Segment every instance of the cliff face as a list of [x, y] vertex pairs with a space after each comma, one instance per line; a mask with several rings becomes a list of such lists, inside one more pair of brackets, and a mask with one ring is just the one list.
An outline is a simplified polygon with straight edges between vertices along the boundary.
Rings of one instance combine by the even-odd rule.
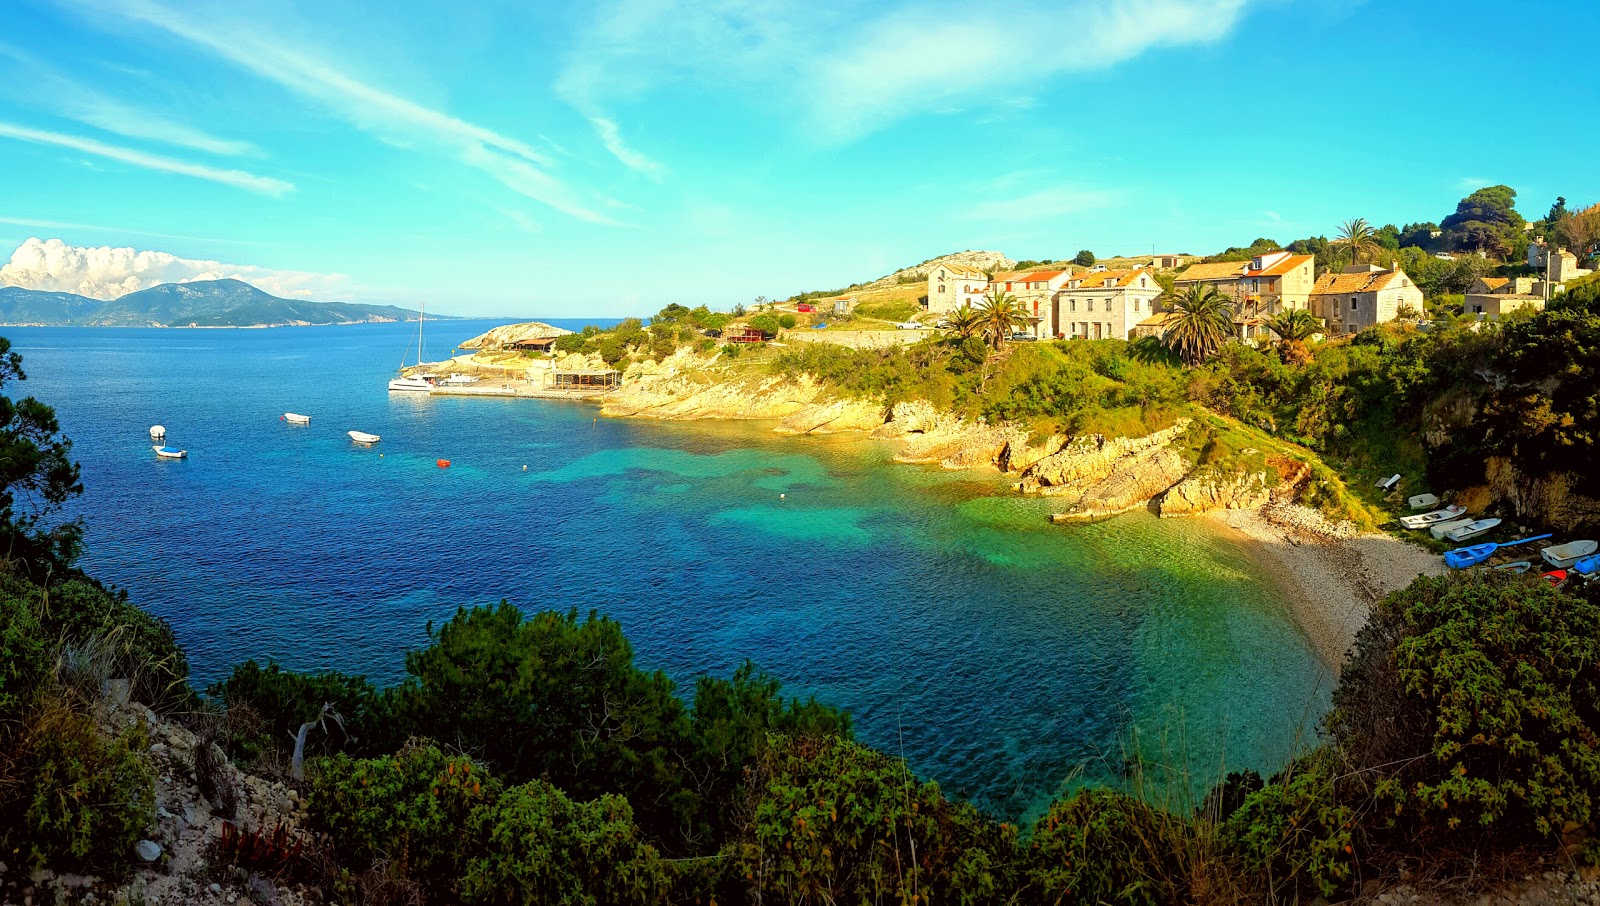
[[542, 322], [530, 321], [498, 327], [458, 344], [458, 348], [469, 349], [494, 349], [509, 345], [518, 341], [556, 337], [572, 333], [571, 331], [556, 327]]
[[925, 279], [927, 274], [935, 267], [941, 264], [959, 264], [985, 271], [1005, 270], [1010, 268], [1016, 263], [1000, 252], [992, 251], [973, 251], [969, 250], [942, 256], [912, 267], [904, 268], [861, 287], [865, 289], [882, 288], [896, 285], [903, 278]]
[[1071, 498], [1064, 511], [1052, 517], [1055, 522], [1092, 521], [1143, 507], [1157, 500], [1161, 515], [1186, 515], [1214, 509], [1254, 507], [1266, 502], [1268, 481], [1264, 474], [1192, 477], [1190, 461], [1173, 446], [1191, 426], [1187, 419], [1144, 437], [1109, 438], [1099, 435], [1035, 439], [1023, 428], [966, 419], [919, 401], [886, 405], [871, 399], [838, 399], [806, 375], [793, 380], [759, 373], [741, 373], [719, 362], [720, 356], [702, 357], [685, 348], [662, 362], [647, 362], [630, 368], [619, 390], [603, 398], [602, 411], [608, 415], [679, 420], [716, 419], [766, 419], [776, 421], [775, 432], [794, 435], [860, 432], [896, 443], [895, 461], [957, 469], [991, 468], [1021, 476], [1017, 487], [1022, 493]]

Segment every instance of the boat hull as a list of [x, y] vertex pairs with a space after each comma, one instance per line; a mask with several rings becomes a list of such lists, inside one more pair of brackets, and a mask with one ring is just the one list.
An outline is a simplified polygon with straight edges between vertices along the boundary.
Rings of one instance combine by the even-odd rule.
[[158, 457], [165, 459], [187, 459], [187, 452], [184, 450], [160, 446], [151, 447]]
[[295, 425], [308, 425], [311, 420], [310, 416], [302, 415], [294, 413], [284, 413], [283, 418], [287, 423]]
[[1550, 547], [1541, 552], [1541, 557], [1554, 569], [1569, 569], [1576, 565], [1579, 561], [1593, 556], [1600, 547], [1596, 542], [1586, 540]]
[[349, 431], [347, 433], [351, 440], [359, 444], [368, 445], [374, 444], [380, 441], [381, 436], [358, 431]]

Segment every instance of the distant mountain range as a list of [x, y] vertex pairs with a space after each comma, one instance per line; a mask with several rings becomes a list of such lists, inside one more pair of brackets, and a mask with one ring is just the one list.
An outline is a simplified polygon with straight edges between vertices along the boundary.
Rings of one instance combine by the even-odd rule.
[[293, 300], [276, 297], [240, 280], [225, 279], [177, 284], [163, 284], [107, 301], [72, 294], [10, 287], [0, 288], [0, 326], [171, 327], [258, 327], [326, 325], [414, 320], [418, 312], [394, 306]]

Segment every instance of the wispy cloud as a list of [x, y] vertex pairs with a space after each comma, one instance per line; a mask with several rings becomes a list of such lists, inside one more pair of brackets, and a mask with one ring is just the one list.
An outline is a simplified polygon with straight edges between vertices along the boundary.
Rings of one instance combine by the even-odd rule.
[[583, 221], [615, 223], [595, 208], [604, 201], [591, 198], [552, 174], [552, 157], [528, 143], [430, 107], [358, 79], [310, 53], [273, 39], [259, 23], [207, 17], [146, 0], [71, 0], [80, 6], [148, 25], [203, 48], [248, 71], [311, 100], [360, 129], [401, 147], [430, 149], [453, 155], [458, 161], [482, 171], [518, 193]]
[[0, 224], [12, 225], [44, 230], [71, 230], [140, 236], [233, 245], [260, 245], [261, 243], [245, 240], [233, 240], [160, 232], [136, 228], [79, 223], [45, 219], [23, 218], [0, 216]]
[[1107, 208], [1117, 202], [1119, 195], [1112, 190], [1085, 189], [1069, 186], [1044, 187], [1018, 196], [989, 199], [973, 205], [967, 212], [968, 217], [977, 220], [1019, 221], [1034, 221], [1075, 214], [1090, 210]]
[[0, 136], [26, 142], [61, 147], [147, 169], [192, 177], [272, 196], [280, 196], [295, 189], [292, 183], [235, 169], [223, 169], [109, 144], [90, 138], [31, 128], [0, 121]]
[[[612, 0], [595, 14], [556, 82], [557, 93], [582, 110], [605, 109], [610, 101], [629, 101], [677, 80], [695, 80], [724, 90], [730, 85], [759, 93], [763, 103], [791, 106], [805, 132], [829, 143], [853, 140], [910, 115], [988, 109], [1054, 76], [1111, 68], [1157, 48], [1210, 43], [1226, 36], [1238, 25], [1249, 0], [1000, 0], [979, 17], [953, 2], [902, 4], [889, 8], [783, 0]], [[1032, 39], [1026, 35], [1070, 36], [1070, 40]]]
[[596, 130], [605, 148], [615, 157], [627, 167], [659, 180], [665, 168], [660, 163], [627, 145], [621, 137], [619, 128], [613, 120], [605, 117], [591, 116], [589, 120]]
[[1462, 177], [1458, 183], [1458, 188], [1465, 190], [1474, 190], [1486, 187], [1494, 184], [1492, 180], [1480, 177]]
[[250, 142], [222, 138], [144, 107], [122, 102], [66, 76], [55, 67], [34, 55], [0, 42], [0, 61], [8, 64], [9, 70], [0, 74], [4, 79], [3, 91], [24, 104], [129, 138], [151, 141], [220, 156], [260, 156], [260, 149]]

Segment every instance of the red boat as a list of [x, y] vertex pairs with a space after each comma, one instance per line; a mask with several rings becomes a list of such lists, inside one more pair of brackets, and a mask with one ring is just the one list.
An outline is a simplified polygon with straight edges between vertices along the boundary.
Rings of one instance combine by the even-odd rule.
[[1555, 570], [1541, 574], [1541, 578], [1547, 581], [1554, 588], [1561, 588], [1568, 580], [1568, 570]]
[[436, 460], [436, 463], [439, 468], [448, 468], [451, 464], [450, 460], [441, 458]]

